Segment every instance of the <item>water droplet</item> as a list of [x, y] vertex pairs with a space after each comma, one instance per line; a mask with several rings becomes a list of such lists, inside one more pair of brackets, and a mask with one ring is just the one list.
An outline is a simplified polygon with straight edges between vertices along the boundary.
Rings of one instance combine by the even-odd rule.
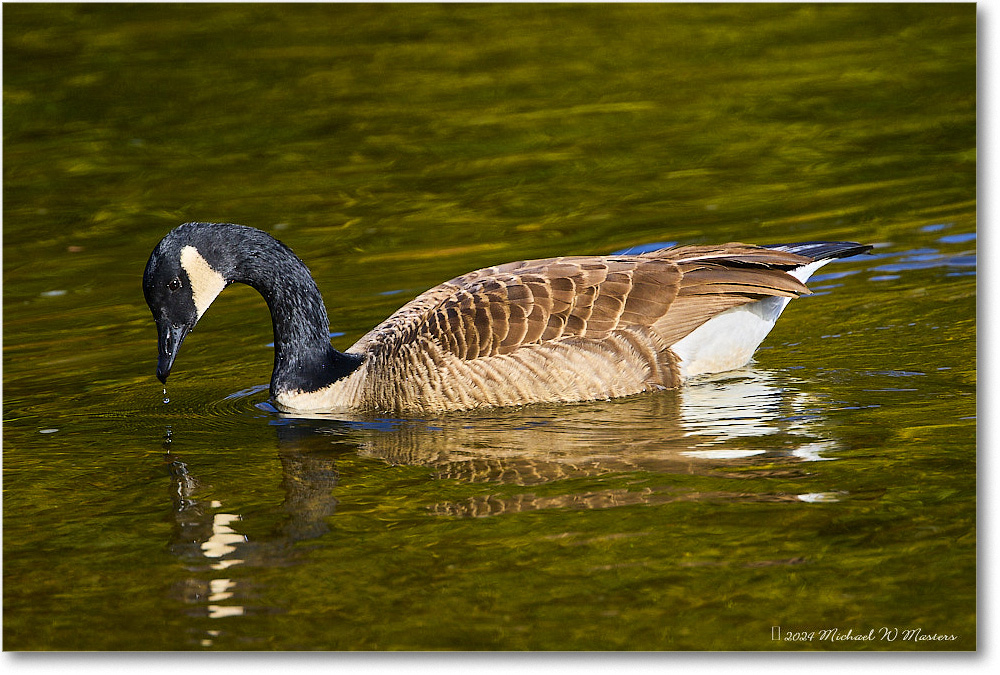
[[164, 386], [163, 393], [163, 403], [167, 405], [170, 401], [169, 397], [167, 397], [167, 392], [165, 387]]

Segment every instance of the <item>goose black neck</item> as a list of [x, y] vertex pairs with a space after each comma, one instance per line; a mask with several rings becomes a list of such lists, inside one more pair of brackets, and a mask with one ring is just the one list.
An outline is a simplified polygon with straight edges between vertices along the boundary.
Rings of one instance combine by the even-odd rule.
[[274, 338], [274, 365], [271, 382], [271, 395], [292, 391], [310, 392], [322, 388], [349, 374], [360, 365], [361, 357], [342, 353], [334, 349], [330, 343], [328, 315], [320, 292], [307, 267], [288, 247], [260, 230], [240, 226], [238, 233], [240, 255], [236, 256], [236, 263], [228, 279], [249, 285], [263, 296], [271, 313]]

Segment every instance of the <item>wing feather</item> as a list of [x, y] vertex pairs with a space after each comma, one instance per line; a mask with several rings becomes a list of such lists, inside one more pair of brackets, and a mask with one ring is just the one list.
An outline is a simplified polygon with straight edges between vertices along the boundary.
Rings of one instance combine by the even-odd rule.
[[792, 297], [809, 293], [808, 288], [785, 271], [810, 262], [810, 258], [785, 251], [735, 244], [716, 246], [688, 246], [629, 256], [568, 257], [523, 261], [476, 270], [431, 289], [403, 307], [358, 343], [386, 352], [406, 341], [429, 340], [464, 361], [517, 352], [521, 347], [559, 340], [606, 340], [611, 334], [652, 335], [662, 351], [709, 319], [728, 309], [769, 296]]

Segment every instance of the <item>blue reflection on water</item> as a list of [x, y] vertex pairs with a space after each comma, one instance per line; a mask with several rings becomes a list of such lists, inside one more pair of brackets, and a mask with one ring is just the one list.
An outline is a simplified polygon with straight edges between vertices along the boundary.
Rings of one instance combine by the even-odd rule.
[[939, 242], [947, 244], [951, 244], [964, 243], [976, 240], [977, 236], [975, 232], [968, 233], [944, 236], [938, 239]]

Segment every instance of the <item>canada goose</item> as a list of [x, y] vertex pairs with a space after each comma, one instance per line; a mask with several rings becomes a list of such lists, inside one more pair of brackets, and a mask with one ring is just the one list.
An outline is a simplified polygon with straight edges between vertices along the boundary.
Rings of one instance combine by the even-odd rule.
[[275, 352], [270, 392], [276, 406], [286, 411], [325, 412], [347, 409], [422, 412], [453, 411], [477, 407], [602, 399], [679, 386], [691, 376], [745, 366], [791, 298], [811, 293], [803, 283], [822, 264], [868, 251], [872, 247], [850, 242], [813, 242], [759, 247], [737, 243], [667, 248], [637, 255], [574, 256], [515, 262], [474, 271], [431, 288], [405, 305], [342, 353], [330, 344], [328, 317], [322, 297], [305, 264], [286, 246], [261, 230], [239, 225], [195, 222], [181, 225], [166, 235], [152, 252], [143, 275], [143, 290], [158, 330], [157, 378], [165, 383], [184, 338], [223, 289], [234, 281], [251, 285], [265, 298], [272, 316]]

